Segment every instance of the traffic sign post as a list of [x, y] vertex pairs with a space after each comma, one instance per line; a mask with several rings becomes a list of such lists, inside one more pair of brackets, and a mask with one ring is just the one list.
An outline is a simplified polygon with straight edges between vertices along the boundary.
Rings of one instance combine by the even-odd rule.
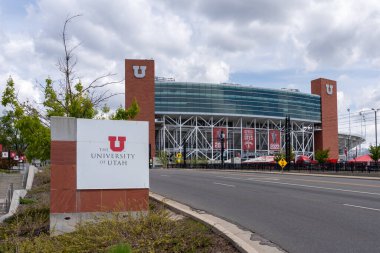
[[286, 160], [283, 158], [277, 163], [280, 165], [282, 169], [281, 173], [282, 171], [283, 173], [283, 169], [287, 164]]
[[181, 153], [177, 153], [176, 156], [177, 160], [176, 161], [178, 164], [181, 163], [182, 158], [182, 154]]

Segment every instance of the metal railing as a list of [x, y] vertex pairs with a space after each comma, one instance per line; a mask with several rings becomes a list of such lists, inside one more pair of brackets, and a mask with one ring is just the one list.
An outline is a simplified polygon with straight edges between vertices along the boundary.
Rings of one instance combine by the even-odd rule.
[[[301, 164], [291, 163], [286, 166], [282, 171], [302, 172], [315, 172], [322, 173], [326, 172], [337, 173], [371, 173], [380, 174], [380, 163], [370, 162], [372, 163], [361, 163], [357, 162], [357, 163], [342, 162], [340, 163], [309, 164]], [[271, 171], [281, 171], [281, 167], [275, 163], [260, 163], [234, 164], [230, 163], [220, 164], [204, 164], [187, 164], [185, 167], [184, 164], [169, 164], [168, 168], [209, 169], [243, 170]]]
[[13, 194], [14, 190], [13, 183], [11, 183], [8, 188], [5, 200], [4, 204], [3, 202], [2, 210], [4, 213], [8, 213], [11, 205]]

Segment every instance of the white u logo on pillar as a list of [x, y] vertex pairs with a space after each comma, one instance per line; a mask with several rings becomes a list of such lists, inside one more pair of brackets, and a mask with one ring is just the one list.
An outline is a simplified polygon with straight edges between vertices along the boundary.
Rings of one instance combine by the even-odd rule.
[[[145, 77], [145, 74], [146, 66], [133, 66], [134, 74], [135, 77], [137, 78], [141, 78]], [[141, 73], [138, 72], [141, 71]]]
[[333, 85], [329, 84], [326, 84], [326, 91], [328, 95], [332, 95], [333, 93]]

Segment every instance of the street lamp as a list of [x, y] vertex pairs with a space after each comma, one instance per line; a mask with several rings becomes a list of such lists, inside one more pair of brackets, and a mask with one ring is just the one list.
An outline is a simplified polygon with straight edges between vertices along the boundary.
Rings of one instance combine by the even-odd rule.
[[223, 130], [222, 130], [220, 134], [221, 148], [221, 164], [223, 168], [224, 166], [224, 148], [225, 134]]
[[347, 110], [349, 114], [349, 131], [348, 142], [347, 155], [348, 153], [347, 157], [347, 161], [349, 158], [350, 150], [351, 146], [350, 148], [351, 131], [351, 127], [350, 112], [350, 108], [347, 109]]
[[366, 133], [366, 119], [364, 114], [363, 114], [364, 128], [364, 139], [367, 140]]
[[373, 110], [375, 113], [375, 133], [376, 143], [375, 141], [376, 144], [376, 148], [377, 146], [377, 111], [380, 110], [380, 108], [375, 109], [373, 108], [370, 109]]
[[[362, 139], [363, 137], [363, 119], [365, 122], [365, 116], [362, 111], [359, 112], [360, 118], [361, 129], [360, 127], [361, 131], [360, 129], [361, 137]], [[360, 155], [362, 155], [362, 143], [360, 140], [360, 148], [359, 146], [360, 150]], [[364, 139], [365, 141], [365, 138]]]

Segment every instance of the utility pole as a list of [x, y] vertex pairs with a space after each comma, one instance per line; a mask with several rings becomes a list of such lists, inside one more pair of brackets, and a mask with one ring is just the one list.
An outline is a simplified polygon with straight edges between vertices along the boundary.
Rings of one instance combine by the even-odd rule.
[[377, 112], [379, 109], [380, 108], [377, 109], [371, 108], [371, 111], [372, 109], [375, 113], [375, 133], [376, 143], [375, 141], [376, 144], [376, 148], [377, 146]]
[[285, 149], [286, 161], [289, 165], [290, 163], [291, 157], [291, 153], [290, 140], [291, 142], [290, 135], [290, 117], [288, 114], [285, 119]]
[[349, 114], [349, 132], [348, 141], [347, 156], [347, 161], [349, 158], [350, 153], [351, 145], [350, 147], [351, 135], [351, 127], [350, 112], [350, 108], [347, 109], [347, 110]]
[[[359, 113], [360, 117], [361, 129], [361, 138], [363, 138], [363, 118], [364, 116], [361, 110]], [[362, 153], [362, 144], [360, 141], [359, 152], [361, 156]]]
[[364, 128], [364, 136], [365, 142], [367, 140], [366, 133], [366, 119], [364, 114], [363, 114]]

